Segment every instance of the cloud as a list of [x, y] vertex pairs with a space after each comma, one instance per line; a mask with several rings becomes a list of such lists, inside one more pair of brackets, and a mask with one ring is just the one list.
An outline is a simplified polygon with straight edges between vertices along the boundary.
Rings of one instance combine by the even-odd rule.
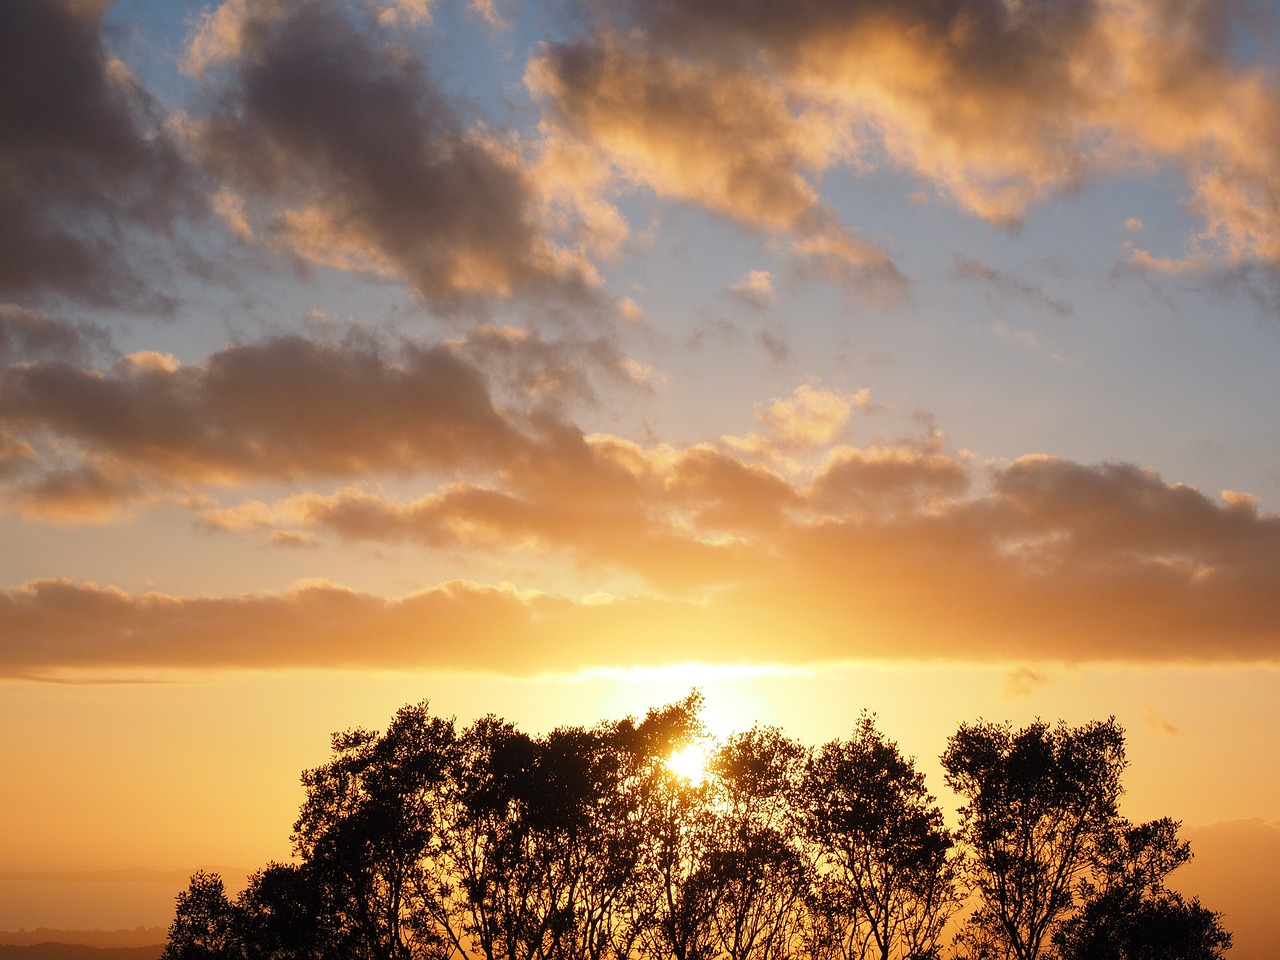
[[96, 326], [70, 323], [14, 304], [0, 304], [0, 365], [27, 360], [62, 359], [77, 362], [87, 361], [97, 354], [109, 352], [110, 342], [106, 332]]
[[[899, 448], [835, 448], [811, 478], [787, 478], [714, 446], [645, 449], [607, 437], [595, 437], [579, 457], [577, 483], [550, 469], [501, 489], [466, 484], [405, 504], [354, 487], [330, 496], [304, 495], [273, 505], [245, 505], [214, 518], [227, 526], [266, 526], [372, 542], [415, 542], [431, 548], [486, 552], [558, 553], [571, 559], [590, 582], [606, 571], [636, 573], [657, 591], [626, 598], [638, 626], [654, 615], [683, 638], [683, 656], [713, 661], [805, 662], [877, 657], [1042, 661], [1277, 662], [1280, 651], [1268, 626], [1280, 611], [1280, 519], [1245, 501], [1219, 502], [1129, 464], [1086, 465], [1034, 455], [991, 470], [981, 486], [972, 466], [928, 443]], [[635, 648], [602, 634], [618, 661], [652, 661], [652, 644]], [[577, 622], [566, 607], [565, 630]]]
[[[738, 662], [810, 662], [865, 657], [951, 658], [1010, 661], [1280, 661], [1271, 625], [1280, 617], [1280, 517], [1261, 512], [1256, 498], [1230, 490], [1217, 500], [1133, 464], [1088, 465], [1037, 454], [983, 467], [938, 436], [852, 446], [847, 431], [855, 412], [877, 409], [869, 394], [807, 384], [758, 408], [761, 433], [688, 446], [635, 442], [607, 433], [587, 433], [568, 418], [569, 398], [587, 395], [575, 368], [616, 362], [616, 353], [587, 341], [557, 346], [516, 328], [490, 327], [450, 344], [380, 346], [365, 336], [328, 344], [290, 336], [228, 347], [195, 364], [147, 351], [99, 368], [46, 358], [12, 362], [0, 371], [0, 459], [8, 504], [32, 517], [63, 521], [99, 517], [126, 503], [177, 502], [226, 535], [256, 535], [284, 547], [340, 542], [401, 544], [473, 558], [521, 554], [559, 559], [588, 585], [609, 574], [632, 586], [606, 612], [555, 596], [490, 586], [431, 585], [420, 595], [390, 601], [328, 585], [242, 598], [139, 597], [91, 585], [45, 581], [12, 590], [0, 617], [0, 661], [19, 674], [69, 667], [399, 664], [517, 672], [690, 658]], [[272, 502], [215, 503], [205, 491], [268, 480], [313, 483], [324, 478], [346, 481], [337, 491], [305, 490]], [[0, 313], [9, 348], [38, 354], [76, 332], [37, 315]], [[427, 489], [409, 500], [388, 497], [368, 482], [386, 474], [417, 478]], [[466, 653], [422, 638], [471, 637]], [[365, 653], [341, 641], [348, 637], [379, 637]], [[220, 639], [222, 629], [259, 642]], [[321, 622], [314, 646], [303, 637]]]
[[821, 199], [807, 171], [821, 171], [846, 149], [841, 129], [819, 117], [817, 105], [798, 115], [792, 111], [786, 89], [758, 71], [737, 64], [675, 58], [639, 47], [615, 35], [603, 34], [591, 40], [545, 47], [529, 64], [525, 80], [534, 96], [546, 104], [552, 120], [548, 140], [560, 150], [566, 142], [592, 147], [627, 181], [650, 188], [660, 195], [695, 203], [771, 234], [785, 236], [801, 266], [887, 300], [904, 292], [906, 282], [885, 250], [840, 225]]
[[[498, 645], [506, 646], [504, 637], [528, 637], [534, 612], [553, 612], [556, 601], [524, 597], [510, 588], [485, 587], [464, 582], [446, 584], [391, 602], [322, 582], [305, 583], [283, 594], [228, 598], [186, 598], [155, 594], [132, 596], [114, 589], [49, 579], [26, 584], [0, 598], [0, 669], [9, 676], [43, 672], [53, 668], [98, 669], [122, 666], [154, 668], [409, 665], [459, 668], [496, 665]], [[537, 670], [539, 651], [530, 648], [512, 659], [513, 670]]]
[[780, 442], [788, 446], [811, 447], [827, 445], [836, 439], [846, 427], [855, 406], [865, 411], [871, 407], [869, 390], [850, 395], [804, 384], [796, 388], [791, 398], [775, 400], [759, 414], [759, 419], [770, 427]]
[[868, 413], [877, 408], [871, 400], [869, 390], [863, 389], [850, 394], [809, 384], [802, 384], [794, 390], [790, 397], [777, 399], [757, 410], [757, 420], [768, 429], [767, 435], [753, 433], [745, 437], [728, 436], [722, 439], [731, 448], [768, 457], [783, 457], [828, 446], [840, 437], [849, 423], [855, 408]]
[[[189, 119], [190, 138], [208, 169], [224, 182], [220, 206], [240, 236], [258, 238], [316, 264], [401, 277], [430, 302], [448, 306], [481, 296], [549, 292], [583, 294], [594, 281], [593, 269], [574, 252], [558, 246], [544, 233], [536, 187], [514, 146], [466, 119], [434, 82], [421, 55], [335, 0], [290, 5], [267, 0], [231, 0], [204, 18], [188, 49], [188, 68], [206, 80], [213, 104], [207, 115]], [[427, 5], [399, 3], [385, 7], [399, 18]]]
[[0, 430], [0, 479], [18, 472], [33, 463], [37, 458], [34, 449], [27, 443]]
[[839, 447], [830, 451], [809, 492], [811, 501], [833, 517], [874, 517], [926, 511], [933, 502], [950, 503], [967, 491], [972, 482], [970, 470], [964, 462], [942, 451], [936, 443], [918, 445], [882, 446], [865, 448]]
[[1029, 350], [1040, 353], [1057, 362], [1062, 361], [1063, 357], [1060, 352], [1047, 346], [1034, 331], [1012, 328], [1000, 320], [995, 320], [989, 326], [990, 331], [995, 335], [1007, 341]]
[[[42, 453], [36, 474], [8, 493], [33, 508], [55, 501], [59, 515], [72, 516], [78, 502], [91, 514], [106, 500], [170, 488], [321, 476], [346, 477], [388, 472], [495, 470], [501, 465], [515, 467], [534, 445], [534, 428], [514, 423], [494, 405], [482, 373], [450, 347], [407, 344], [389, 353], [368, 342], [321, 343], [296, 336], [285, 336], [255, 344], [233, 344], [196, 364], [182, 364], [158, 354], [134, 354], [105, 371], [53, 359], [14, 364], [0, 370], [0, 430]], [[543, 350], [543, 365], [558, 370]], [[544, 414], [542, 424], [554, 427], [554, 419]]]
[[[357, 488], [345, 488], [331, 495], [302, 494], [275, 504], [251, 502], [235, 507], [206, 511], [203, 519], [213, 529], [255, 528], [274, 524], [335, 535], [344, 540], [417, 544], [439, 550], [458, 550], [473, 554], [525, 553], [568, 556], [576, 566], [630, 571], [660, 589], [682, 595], [714, 583], [730, 583], [759, 570], [767, 558], [759, 546], [733, 539], [715, 539], [653, 521], [654, 492], [639, 490], [630, 499], [612, 502], [602, 497], [589, 500], [530, 491], [521, 492], [458, 484], [439, 493], [401, 504]], [[677, 482], [686, 487], [680, 496], [694, 505], [702, 497], [708, 510], [730, 511], [730, 499], [705, 488], [748, 478], [711, 477], [715, 464], [686, 464]], [[699, 517], [699, 525], [706, 529], [746, 522], [742, 512]], [[739, 503], [739, 511], [751, 510]]]
[[223, 598], [183, 597], [159, 594], [130, 595], [112, 588], [60, 580], [28, 582], [0, 596], [0, 676], [61, 681], [70, 674], [109, 677], [113, 670], [141, 670], [403, 667], [525, 676], [563, 670], [574, 674], [592, 667], [615, 665], [619, 648], [631, 651], [628, 659], [653, 666], [683, 658], [690, 626], [708, 622], [697, 603], [619, 597], [608, 603], [574, 603], [555, 596], [455, 580], [391, 600], [357, 592], [323, 581], [301, 583], [285, 593]]
[[199, 489], [257, 482], [364, 478], [387, 474], [445, 477], [524, 477], [524, 486], [539, 483], [579, 490], [588, 483], [608, 491], [615, 468], [596, 454], [568, 418], [570, 409], [601, 406], [600, 390], [631, 396], [662, 380], [662, 374], [623, 354], [609, 337], [547, 339], [533, 329], [482, 324], [466, 335], [435, 345], [411, 341], [383, 343], [357, 330], [334, 342], [287, 335], [255, 343], [233, 343], [193, 364], [150, 350], [119, 357], [109, 366], [70, 362], [71, 356], [115, 356], [107, 336], [13, 307], [0, 309], [0, 379], [0, 500], [29, 518], [62, 522], [110, 519], [123, 505], [171, 501]]
[[764, 309], [772, 303], [774, 296], [773, 275], [767, 270], [750, 270], [740, 280], [729, 287], [729, 291], [743, 302], [757, 309]]
[[599, 384], [637, 386], [638, 362], [622, 353], [617, 342], [605, 335], [585, 338], [567, 335], [549, 339], [537, 331], [522, 327], [483, 324], [448, 342], [449, 349], [484, 372], [492, 390], [498, 392], [514, 406], [524, 408], [535, 402], [547, 408], [583, 403], [599, 404]]
[[664, 194], [691, 200], [736, 218], [774, 230], [789, 230], [814, 208], [818, 192], [799, 170], [805, 166], [823, 162], [823, 154], [835, 146], [805, 142], [798, 137], [782, 91], [752, 72], [665, 59], [656, 54], [635, 50], [618, 38], [607, 37], [595, 42], [550, 47], [531, 61], [525, 79], [534, 94], [550, 104], [559, 123], [605, 153], [631, 179]]
[[[681, 195], [756, 222], [776, 224], [822, 206], [812, 177], [801, 173], [842, 165], [862, 173], [885, 163], [920, 176], [963, 208], [994, 224], [1016, 225], [1032, 204], [1118, 171], [1144, 171], [1170, 163], [1185, 176], [1188, 206], [1202, 221], [1182, 257], [1213, 265], [1280, 261], [1280, 208], [1274, 201], [1280, 179], [1280, 87], [1272, 73], [1237, 60], [1231, 40], [1241, 8], [1208, 0], [1175, 3], [1116, 0], [1000, 3], [974, 0], [943, 4], [914, 0], [818, 1], [798, 7], [759, 0], [661, 3], [614, 0], [592, 5], [594, 33], [536, 59], [534, 78], [559, 77], [559, 84], [541, 83], [580, 133], [640, 165], [660, 129], [623, 109], [626, 125], [610, 128], [597, 119], [621, 102], [609, 85], [612, 77], [631, 76], [641, 84], [637, 104], [653, 99], [653, 73], [666, 73], [663, 131], [687, 130], [695, 143], [736, 141], [718, 179], [766, 154], [774, 163], [734, 205], [717, 192], [686, 188]], [[629, 72], [619, 71], [615, 37], [626, 37]], [[731, 82], [744, 100], [709, 96]], [[760, 121], [739, 118], [738, 106], [748, 104]], [[649, 171], [650, 179], [666, 185], [679, 179]], [[806, 151], [794, 145], [807, 136], [817, 149]]]
[[[31, 581], [0, 596], [0, 675], [55, 678], [73, 672], [152, 669], [388, 666], [528, 675], [609, 666], [687, 662], [806, 664], [872, 657], [1023, 662], [1278, 662], [1280, 653], [1271, 625], [1280, 614], [1280, 519], [1247, 506], [1220, 504], [1133, 466], [1089, 466], [1038, 456], [995, 469], [989, 488], [975, 495], [920, 499], [915, 510], [848, 518], [821, 511], [806, 492], [715, 449], [697, 448], [670, 458], [602, 444], [598, 453], [618, 464], [631, 460], [631, 485], [640, 499], [670, 489], [669, 501], [619, 502], [623, 480], [569, 517], [511, 493], [467, 487], [399, 506], [358, 490], [261, 506], [250, 522], [273, 523], [289, 514], [314, 534], [366, 539], [519, 547], [518, 538], [568, 550], [585, 563], [632, 568], [684, 593], [617, 593], [609, 604], [463, 581], [438, 584], [396, 600], [368, 595], [325, 582], [306, 582], [285, 593], [218, 598], [142, 594], [63, 580]], [[748, 529], [772, 523], [768, 549], [747, 545], [747, 554], [693, 537], [719, 526]], [[1025, 667], [1016, 684], [1038, 683], [1043, 671]], [[661, 470], [657, 486], [640, 482], [644, 471]], [[684, 516], [691, 535], [683, 534], [674, 517]]]
[[983, 262], [966, 256], [958, 251], [953, 251], [953, 276], [958, 279], [985, 284], [1002, 297], [1017, 297], [1046, 308], [1061, 317], [1071, 316], [1074, 309], [1070, 303], [1050, 297], [1039, 284], [1032, 284], [1011, 273], [998, 270]]
[[5, 492], [7, 500], [14, 504], [25, 519], [58, 524], [100, 523], [115, 519], [124, 505], [164, 500], [139, 476], [110, 461], [103, 463], [86, 462], [70, 466], [56, 465], [40, 467], [34, 452], [23, 465], [25, 469]]
[[1149, 706], [1144, 710], [1144, 721], [1148, 728], [1169, 737], [1177, 737], [1183, 734], [1182, 730], [1153, 708]]
[[1027, 698], [1052, 681], [1051, 676], [1045, 672], [1024, 666], [1008, 672], [1004, 678], [1004, 687], [1005, 695], [1010, 698]]
[[0, 296], [23, 297], [57, 294], [97, 304], [116, 304], [145, 299], [149, 293], [130, 261], [131, 243], [141, 231], [167, 231], [179, 216], [198, 209], [191, 171], [165, 131], [162, 113], [102, 42], [101, 20], [107, 4], [74, 0], [9, 0], [0, 6], [0, 206]]

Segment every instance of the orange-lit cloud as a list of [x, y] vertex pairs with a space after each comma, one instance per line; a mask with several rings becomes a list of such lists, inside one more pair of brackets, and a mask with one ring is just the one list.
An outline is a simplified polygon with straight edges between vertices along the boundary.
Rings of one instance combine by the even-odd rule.
[[772, 273], [765, 270], [750, 270], [742, 279], [730, 286], [729, 291], [744, 303], [757, 309], [763, 309], [770, 305], [774, 298], [775, 292]]
[[[229, 347], [194, 365], [155, 353], [131, 354], [106, 370], [47, 359], [12, 363], [0, 371], [5, 497], [28, 517], [66, 521], [101, 516], [122, 503], [175, 499], [227, 535], [257, 531], [289, 546], [326, 539], [407, 544], [477, 556], [522, 553], [560, 557], [587, 578], [610, 571], [636, 577], [653, 592], [628, 598], [632, 611], [699, 611], [694, 620], [713, 624], [691, 650], [712, 659], [728, 656], [728, 636], [747, 659], [770, 656], [770, 639], [804, 630], [789, 659], [865, 655], [1227, 659], [1274, 656], [1268, 631], [1280, 599], [1280, 518], [1260, 512], [1256, 498], [1228, 490], [1219, 501], [1130, 464], [1089, 466], [1039, 455], [985, 468], [948, 449], [941, 437], [857, 447], [843, 441], [850, 416], [876, 408], [866, 391], [845, 394], [810, 384], [760, 407], [761, 434], [683, 447], [585, 433], [568, 418], [571, 403], [544, 404], [538, 380], [574, 378], [573, 354], [514, 329], [491, 328], [446, 347], [405, 344], [394, 350], [356, 339], [330, 344], [289, 337]], [[365, 479], [389, 474], [418, 477], [430, 492], [404, 502], [357, 484], [330, 493], [300, 492], [273, 503], [217, 504], [206, 492], [262, 480]], [[23, 350], [76, 333], [10, 310], [0, 330]], [[463, 356], [469, 349], [493, 359], [488, 377]], [[495, 402], [498, 392], [533, 399], [525, 406]], [[515, 371], [511, 383], [499, 383], [503, 363]], [[581, 366], [596, 357], [587, 343]]]
[[816, 104], [797, 116], [792, 110], [785, 88], [758, 72], [735, 64], [676, 59], [637, 49], [618, 37], [606, 35], [595, 41], [551, 47], [530, 62], [525, 79], [531, 91], [549, 105], [554, 121], [549, 135], [554, 149], [564, 151], [563, 139], [591, 145], [628, 180], [663, 195], [693, 202], [774, 234], [789, 236], [800, 265], [889, 299], [901, 294], [906, 282], [885, 250], [842, 226], [823, 202], [806, 172], [824, 169], [848, 148], [841, 128], [824, 117]]
[[[947, 450], [941, 438], [858, 448], [836, 439], [853, 400], [810, 423], [831, 398], [814, 388], [766, 406], [776, 424], [754, 447], [642, 445], [606, 434], [585, 435], [567, 421], [508, 420], [493, 406], [478, 374], [447, 351], [414, 350], [392, 364], [371, 353], [282, 340], [220, 352], [200, 367], [140, 366], [95, 376], [66, 365], [32, 364], [8, 370], [3, 408], [20, 428], [41, 410], [44, 426], [123, 462], [153, 463], [190, 483], [215, 477], [345, 475], [426, 466], [470, 474], [416, 500], [400, 501], [363, 486], [230, 506], [191, 503], [209, 526], [235, 536], [258, 530], [284, 545], [306, 545], [326, 539], [404, 544], [474, 556], [521, 553], [565, 557], [589, 582], [605, 572], [629, 574], [648, 586], [605, 603], [472, 583], [440, 585], [395, 601], [317, 583], [280, 595], [200, 598], [129, 594], [85, 584], [45, 580], [13, 589], [0, 610], [0, 666], [10, 674], [40, 674], [67, 668], [393, 664], [521, 673], [691, 658], [714, 662], [808, 662], [863, 657], [1015, 660], [1275, 661], [1280, 655], [1271, 626], [1280, 616], [1280, 517], [1260, 512], [1255, 499], [1231, 491], [1218, 501], [1131, 464], [1084, 465], [1039, 454], [984, 467]], [[325, 370], [351, 410], [253, 402], [283, 369], [305, 386], [308, 370]], [[110, 495], [109, 480], [84, 475], [37, 474], [53, 499], [58, 483], [86, 498]], [[791, 459], [799, 435], [821, 455], [799, 463]], [[355, 414], [387, 418], [384, 430], [360, 432]], [[36, 389], [40, 377], [66, 378], [61, 395]], [[138, 393], [156, 400], [142, 418], [129, 403]], [[117, 415], [103, 420], [84, 413], [105, 408]]]
[[691, 200], [723, 213], [774, 230], [790, 230], [815, 208], [818, 193], [800, 170], [825, 165], [836, 144], [803, 140], [788, 108], [783, 91], [753, 71], [668, 60], [630, 48], [622, 39], [610, 37], [591, 45], [581, 44], [558, 47], [531, 62], [526, 79], [531, 89], [554, 107], [558, 120], [613, 158], [627, 176], [662, 193]]
[[[1280, 209], [1273, 200], [1280, 182], [1280, 86], [1269, 72], [1238, 61], [1231, 46], [1233, 6], [1208, 0], [1179, 3], [1114, 0], [1063, 3], [915, 2], [821, 0], [799, 6], [763, 2], [650, 3], [638, 0], [593, 4], [599, 24], [590, 39], [549, 48], [532, 63], [530, 78], [571, 131], [614, 156], [630, 176], [729, 214], [772, 227], [793, 226], [821, 204], [812, 174], [842, 164], [862, 172], [886, 161], [925, 178], [962, 207], [995, 224], [1016, 224], [1034, 202], [1111, 173], [1174, 163], [1186, 177], [1189, 207], [1201, 217], [1202, 228], [1178, 258], [1150, 258], [1152, 263], [1280, 263]], [[722, 144], [720, 162], [705, 159], [714, 143]]]
[[[918, 509], [887, 518], [839, 518], [812, 513], [776, 532], [768, 562], [743, 564], [736, 553], [683, 540], [687, 563], [668, 550], [652, 568], [690, 588], [719, 578], [721, 586], [675, 598], [658, 593], [587, 601], [466, 582], [439, 585], [400, 599], [382, 599], [326, 583], [306, 584], [284, 594], [231, 597], [137, 596], [89, 584], [39, 580], [13, 589], [0, 602], [0, 673], [32, 677], [71, 669], [392, 665], [518, 674], [690, 660], [739, 663], [800, 663], [869, 657], [1039, 661], [1276, 661], [1280, 654], [1271, 626], [1280, 614], [1280, 519], [1245, 506], [1221, 504], [1132, 466], [1088, 466], [1031, 456], [995, 472], [988, 492], [961, 500], [921, 495]], [[259, 509], [259, 521], [271, 522], [290, 512], [319, 532], [378, 539], [503, 541], [523, 533], [574, 550], [586, 561], [646, 569], [655, 534], [673, 535], [650, 510], [648, 529], [634, 529], [644, 512], [585, 510], [572, 524], [493, 491], [461, 490], [455, 495], [399, 506], [353, 492]], [[676, 497], [685, 506], [699, 495], [750, 505], [762, 492], [720, 481], [702, 465], [692, 469], [711, 482]], [[802, 492], [778, 490], [764, 497], [777, 518], [777, 500], [794, 509], [803, 507]], [[709, 516], [707, 524], [760, 522], [759, 501], [746, 517]], [[674, 476], [690, 468], [687, 456], [675, 464]]]

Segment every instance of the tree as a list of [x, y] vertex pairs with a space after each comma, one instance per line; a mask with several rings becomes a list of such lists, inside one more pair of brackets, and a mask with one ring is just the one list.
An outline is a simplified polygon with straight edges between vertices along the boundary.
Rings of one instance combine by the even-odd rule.
[[328, 946], [334, 939], [327, 927], [327, 914], [321, 899], [321, 890], [306, 867], [295, 864], [272, 863], [254, 874], [236, 902], [236, 925], [245, 960], [324, 960]]
[[384, 735], [368, 730], [347, 731], [333, 736], [334, 757], [325, 765], [303, 773], [306, 797], [294, 828], [294, 848], [322, 905], [327, 952], [358, 960], [402, 960], [450, 957], [457, 949], [431, 920], [435, 915], [420, 899], [432, 890], [421, 874], [443, 829], [438, 809], [443, 789], [451, 779], [457, 752], [453, 721], [431, 716], [426, 701], [399, 709]]
[[710, 739], [700, 719], [703, 697], [695, 689], [682, 701], [649, 711], [635, 730], [640, 744], [636, 782], [643, 847], [632, 882], [633, 921], [638, 952], [654, 960], [707, 960], [717, 954], [714, 920], [714, 888], [707, 881], [706, 867], [714, 836], [709, 777], [695, 780], [679, 775], [669, 764], [670, 757], [694, 744], [707, 744]]
[[1016, 960], [1035, 960], [1074, 905], [1076, 883], [1091, 865], [1096, 843], [1115, 825], [1125, 759], [1123, 730], [1113, 718], [1074, 728], [1037, 721], [1015, 733], [1008, 724], [962, 724], [941, 757], [948, 785], [963, 798], [960, 834], [971, 850], [971, 877], [982, 902], [969, 922], [983, 932], [980, 939], [995, 937]]
[[957, 907], [956, 871], [951, 834], [943, 826], [942, 812], [924, 786], [924, 777], [875, 726], [873, 715], [863, 714], [849, 740], [834, 740], [824, 745], [808, 766], [804, 779], [803, 810], [805, 835], [816, 848], [819, 876], [815, 897], [817, 927], [814, 953], [843, 960], [919, 958], [936, 955], [945, 924]]
[[1093, 876], [1080, 881], [1081, 909], [1055, 932], [1054, 940], [1062, 960], [1218, 960], [1231, 945], [1231, 935], [1221, 928], [1219, 915], [1163, 886], [1166, 875], [1191, 859], [1190, 844], [1177, 838], [1178, 822], [1165, 818], [1136, 826], [1120, 821], [1096, 846]]
[[796, 814], [799, 786], [808, 751], [774, 727], [757, 727], [729, 738], [714, 754], [709, 764], [711, 777], [712, 839], [697, 883], [705, 889], [720, 952], [732, 960], [776, 960], [789, 956], [799, 940], [805, 901], [812, 879], [811, 865], [798, 845], [799, 824]]
[[[701, 696], [694, 694], [644, 716], [530, 736], [494, 716], [484, 717], [460, 733], [421, 702], [398, 710], [384, 733], [360, 729], [334, 734], [330, 761], [302, 774], [306, 795], [293, 830], [295, 863], [267, 865], [232, 903], [218, 875], [198, 872], [178, 898], [164, 960], [790, 960], [937, 960], [939, 932], [956, 907], [956, 846], [921, 775], [865, 713], [848, 740], [834, 740], [815, 753], [773, 728], [757, 726], [718, 745], [702, 778], [681, 777], [668, 762], [676, 751], [708, 738], [700, 720]], [[968, 848], [966, 864], [978, 905], [956, 942], [955, 960], [1034, 960], [1051, 944], [1059, 960], [1218, 960], [1231, 943], [1216, 914], [1164, 887], [1165, 877], [1191, 855], [1172, 820], [1132, 826], [1117, 815], [1124, 735], [1113, 719], [1080, 727], [961, 725], [942, 758], [948, 782], [965, 800], [958, 837]]]
[[632, 728], [623, 722], [592, 728], [560, 728], [537, 740], [522, 737], [513, 730], [490, 729], [484, 755], [491, 769], [490, 788], [471, 795], [463, 833], [474, 851], [483, 851], [484, 862], [464, 865], [470, 877], [471, 910], [483, 949], [513, 960], [598, 960], [617, 945], [625, 920], [620, 911], [640, 853], [640, 839], [632, 799], [623, 787], [631, 762]]
[[599, 960], [605, 956], [630, 957], [638, 944], [653, 941], [662, 911], [659, 907], [660, 847], [668, 832], [657, 813], [662, 807], [653, 783], [671, 775], [664, 765], [674, 745], [686, 743], [696, 725], [700, 698], [653, 711], [638, 725], [630, 718], [589, 728], [560, 728], [537, 740], [490, 716], [477, 722], [460, 737], [461, 759], [442, 853], [449, 861], [442, 873], [457, 878], [446, 896], [438, 898], [448, 916], [460, 919], [458, 938], [488, 960]]
[[161, 960], [237, 960], [240, 954], [236, 909], [226, 896], [223, 880], [219, 874], [201, 870], [195, 873], [190, 879], [188, 887], [177, 895], [175, 918], [168, 931], [168, 939]]

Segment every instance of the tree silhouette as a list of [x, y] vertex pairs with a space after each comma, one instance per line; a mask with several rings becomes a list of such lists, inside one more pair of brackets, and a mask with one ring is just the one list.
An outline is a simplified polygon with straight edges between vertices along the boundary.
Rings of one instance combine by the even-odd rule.
[[636, 812], [637, 800], [628, 782], [638, 761], [634, 753], [639, 743], [632, 725], [625, 722], [592, 728], [562, 728], [537, 741], [492, 724], [470, 739], [480, 752], [472, 758], [495, 774], [469, 794], [460, 835], [467, 838], [467, 850], [484, 852], [482, 862], [471, 857], [464, 866], [468, 880], [470, 927], [484, 952], [517, 960], [597, 960], [628, 940], [624, 902], [640, 853], [641, 839]]
[[452, 722], [430, 716], [426, 702], [400, 709], [383, 735], [367, 730], [354, 730], [333, 735], [333, 760], [302, 775], [307, 795], [294, 828], [294, 852], [304, 864], [325, 912], [324, 947], [352, 960], [405, 960], [449, 955], [448, 942], [428, 919], [431, 915], [420, 900], [431, 888], [421, 871], [443, 829], [437, 809], [443, 789], [451, 777], [457, 742]]
[[175, 918], [168, 931], [168, 940], [161, 960], [234, 960], [240, 955], [239, 934], [236, 909], [226, 896], [224, 884], [220, 874], [202, 871], [198, 871], [191, 877], [187, 888], [177, 895]]
[[719, 952], [731, 960], [779, 960], [789, 955], [802, 927], [805, 898], [811, 883], [810, 865], [793, 838], [798, 835], [797, 798], [807, 750], [772, 727], [757, 727], [731, 737], [710, 760], [713, 840], [708, 850], [700, 882], [706, 886]]
[[637, 951], [654, 960], [706, 960], [715, 955], [714, 890], [707, 884], [704, 866], [714, 837], [708, 782], [693, 782], [677, 774], [667, 762], [674, 753], [708, 737], [700, 719], [702, 696], [695, 691], [681, 702], [650, 710], [636, 731], [644, 745], [642, 765], [637, 772], [642, 848], [632, 886], [633, 926]]
[[1016, 960], [1036, 960], [1057, 926], [1074, 906], [1075, 884], [1090, 866], [1095, 843], [1114, 825], [1125, 760], [1123, 731], [1113, 718], [1075, 728], [1038, 721], [1016, 732], [1007, 724], [962, 724], [941, 758], [948, 785], [967, 802], [961, 809], [961, 836], [971, 850], [971, 879], [982, 901], [970, 921], [979, 940], [995, 936]]
[[869, 957], [898, 960], [935, 955], [945, 924], [958, 905], [953, 839], [943, 825], [943, 816], [911, 759], [902, 757], [897, 745], [875, 729], [874, 716], [863, 713], [849, 740], [834, 740], [824, 745], [809, 764], [804, 781], [804, 827], [818, 854], [819, 878], [815, 894], [818, 918], [816, 953], [837, 960], [864, 960]]
[[967, 886], [977, 902], [950, 952], [954, 960], [1032, 960], [1051, 950], [1059, 960], [1217, 960], [1231, 943], [1217, 915], [1165, 887], [1165, 877], [1191, 856], [1171, 819], [1132, 826], [1116, 811], [1124, 760], [1123, 732], [1113, 719], [1076, 728], [1037, 722], [1022, 730], [991, 723], [961, 725], [942, 757], [948, 783], [964, 798], [959, 834], [951, 836], [921, 774], [865, 713], [849, 736], [812, 751], [771, 727], [755, 727], [716, 746], [701, 780], [677, 775], [669, 759], [691, 743], [709, 743], [696, 690], [682, 701], [595, 727], [564, 727], [535, 738], [493, 715], [462, 729], [420, 703], [397, 710], [385, 732], [357, 729], [333, 735], [329, 761], [301, 775], [306, 794], [293, 830], [294, 863], [267, 865], [232, 902], [218, 874], [197, 872], [179, 896], [163, 960], [792, 960], [941, 960], [943, 930]]
[[1093, 877], [1082, 880], [1079, 890], [1083, 904], [1078, 914], [1064, 922], [1053, 938], [1062, 960], [1216, 960], [1231, 946], [1231, 935], [1221, 928], [1218, 915], [1201, 906], [1197, 898], [1189, 901], [1163, 886], [1166, 875], [1191, 859], [1190, 844], [1177, 838], [1179, 823], [1166, 818], [1134, 826], [1121, 820], [1096, 846]]
[[331, 955], [331, 946], [336, 940], [328, 928], [329, 915], [320, 897], [321, 886], [313, 880], [311, 871], [304, 865], [272, 863], [252, 876], [237, 902], [238, 941], [245, 960], [320, 960]]

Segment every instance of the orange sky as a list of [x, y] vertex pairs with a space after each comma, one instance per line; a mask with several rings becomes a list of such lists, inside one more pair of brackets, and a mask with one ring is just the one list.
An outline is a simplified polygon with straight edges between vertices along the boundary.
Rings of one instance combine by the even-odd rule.
[[176, 878], [203, 864], [246, 870], [286, 855], [301, 769], [324, 759], [329, 731], [384, 722], [399, 705], [424, 697], [464, 721], [493, 711], [533, 731], [640, 711], [702, 687], [713, 729], [774, 722], [811, 745], [845, 733], [866, 706], [943, 791], [936, 758], [960, 721], [1119, 718], [1129, 733], [1128, 816], [1180, 818], [1200, 857], [1183, 876], [1237, 931], [1237, 959], [1274, 956], [1280, 935], [1256, 892], [1274, 883], [1280, 832], [1280, 513], [1280, 324], [1280, 53], [1274, 4], [1160, 0], [888, 2], [393, 0], [9, 0], [0, 10], [0, 759], [0, 927], [164, 925]]

